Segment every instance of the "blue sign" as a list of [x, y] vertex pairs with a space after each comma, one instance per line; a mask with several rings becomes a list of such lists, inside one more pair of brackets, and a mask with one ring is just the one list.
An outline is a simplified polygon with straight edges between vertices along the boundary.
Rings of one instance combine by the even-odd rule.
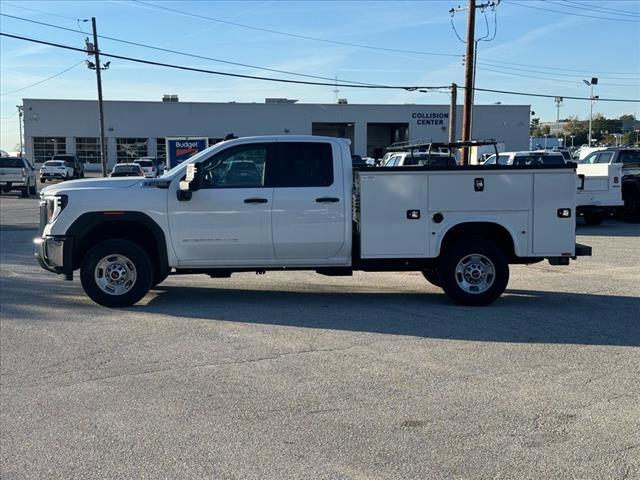
[[208, 138], [193, 138], [186, 137], [182, 138], [166, 138], [166, 149], [169, 168], [172, 168], [191, 157], [193, 155], [208, 148]]

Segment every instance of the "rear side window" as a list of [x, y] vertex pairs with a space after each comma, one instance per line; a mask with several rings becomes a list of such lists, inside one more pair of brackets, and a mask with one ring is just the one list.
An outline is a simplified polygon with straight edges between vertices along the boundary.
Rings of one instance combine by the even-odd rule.
[[322, 142], [284, 142], [277, 145], [273, 168], [274, 180], [274, 187], [320, 187], [332, 185], [334, 180], [333, 167], [333, 160], [331, 144]]
[[23, 162], [21, 158], [4, 157], [0, 157], [0, 168], [24, 168], [24, 166]]
[[610, 163], [613, 157], [614, 153], [615, 152], [600, 152], [602, 153], [598, 153], [597, 158], [593, 163], [597, 163], [606, 164]]
[[626, 164], [640, 164], [640, 151], [621, 151], [619, 158], [619, 162]]

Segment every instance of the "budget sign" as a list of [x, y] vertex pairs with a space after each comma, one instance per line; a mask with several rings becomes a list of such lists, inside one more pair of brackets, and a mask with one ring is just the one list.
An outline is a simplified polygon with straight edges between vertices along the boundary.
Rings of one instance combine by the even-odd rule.
[[172, 168], [197, 153], [207, 148], [208, 146], [208, 139], [199, 137], [168, 137], [166, 140], [166, 149], [169, 168]]

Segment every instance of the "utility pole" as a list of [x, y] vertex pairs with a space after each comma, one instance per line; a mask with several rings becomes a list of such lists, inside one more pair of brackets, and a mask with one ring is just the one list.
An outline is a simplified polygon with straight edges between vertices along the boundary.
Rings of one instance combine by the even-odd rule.
[[[480, 9], [483, 13], [488, 7], [494, 10], [499, 5], [501, 0], [488, 0], [486, 3], [476, 4], [476, 0], [468, 0], [468, 5], [466, 10], [468, 10], [466, 43], [465, 66], [465, 91], [463, 108], [462, 131], [462, 141], [470, 141], [472, 134], [472, 122], [475, 85], [476, 67], [475, 57], [477, 50], [478, 42], [484, 40], [489, 36], [488, 34], [481, 38], [475, 40], [475, 21], [476, 9]], [[466, 166], [469, 162], [469, 149], [463, 149], [462, 156], [462, 164]], [[464, 10], [464, 8], [459, 7], [448, 10], [452, 17], [456, 11]], [[458, 36], [461, 41], [463, 40]]]
[[[468, 0], [468, 14], [465, 63], [465, 89], [463, 109], [462, 141], [467, 141], [471, 140], [470, 136], [471, 130], [472, 101], [473, 87], [474, 53], [475, 22], [476, 0]], [[462, 153], [462, 165], [469, 165], [469, 149], [465, 148]]]
[[449, 142], [451, 143], [455, 142], [457, 137], [456, 133], [457, 97], [457, 84], [452, 82], [451, 87], [451, 100], [449, 118]]
[[105, 70], [109, 68], [110, 61], [108, 62], [101, 68], [100, 62], [96, 21], [95, 17], [92, 17], [93, 43], [92, 45], [87, 38], [87, 54], [94, 54], [94, 62], [87, 61], [87, 64], [90, 69], [95, 69], [97, 78], [98, 100], [100, 134], [100, 148], [101, 158], [102, 176], [107, 177], [107, 159], [106, 142], [104, 130], [104, 121], [103, 100], [101, 76], [101, 70]]
[[[562, 106], [563, 98], [564, 97], [555, 97], [554, 101], [555, 101], [557, 109], [557, 114], [556, 125], [557, 133], [556, 135], [559, 139], [560, 131], [560, 122], [559, 118], [560, 114], [560, 107]], [[563, 144], [563, 149], [567, 146]]]
[[17, 105], [18, 112], [19, 128], [19, 138], [20, 156], [23, 156], [23, 139], [22, 126], [23, 110], [23, 106], [21, 105]]

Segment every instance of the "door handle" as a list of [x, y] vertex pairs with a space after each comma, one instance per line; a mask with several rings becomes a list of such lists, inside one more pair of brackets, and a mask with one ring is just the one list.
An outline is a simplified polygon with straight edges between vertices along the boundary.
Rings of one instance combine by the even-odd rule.
[[249, 198], [244, 200], [244, 203], [249, 204], [258, 204], [267, 203], [268, 201], [268, 199], [262, 198]]
[[336, 197], [321, 197], [314, 200], [318, 203], [334, 203], [339, 202], [340, 199]]

